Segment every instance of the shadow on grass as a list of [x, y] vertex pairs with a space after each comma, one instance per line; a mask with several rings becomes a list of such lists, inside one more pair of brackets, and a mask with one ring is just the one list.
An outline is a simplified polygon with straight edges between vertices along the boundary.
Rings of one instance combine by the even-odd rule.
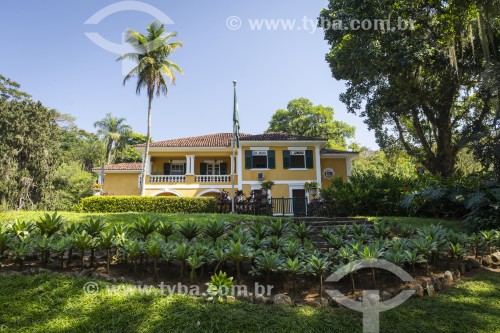
[[[164, 297], [144, 296], [138, 294], [108, 293], [104, 290], [108, 283], [100, 282], [101, 291], [94, 295], [86, 295], [82, 288], [89, 279], [76, 279], [54, 274], [31, 277], [17, 276], [0, 277], [0, 330], [16, 332], [22, 331], [37, 332], [340, 332], [353, 333], [362, 332], [361, 314], [337, 308], [287, 307], [264, 305], [257, 305], [241, 302], [213, 304], [201, 299], [180, 295]], [[462, 282], [456, 287], [432, 297], [411, 300], [399, 307], [381, 315], [381, 332], [499, 332], [500, 325], [500, 274], [490, 273], [476, 276], [473, 280]]]

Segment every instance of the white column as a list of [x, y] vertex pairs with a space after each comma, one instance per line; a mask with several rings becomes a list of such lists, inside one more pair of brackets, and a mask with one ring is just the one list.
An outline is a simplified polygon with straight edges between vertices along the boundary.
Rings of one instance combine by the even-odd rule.
[[243, 179], [242, 174], [242, 149], [241, 144], [240, 147], [238, 149], [238, 153], [236, 157], [236, 170], [237, 168], [236, 174], [238, 177], [238, 190], [242, 190], [242, 183]]
[[322, 171], [321, 161], [320, 154], [320, 146], [316, 146], [315, 149], [315, 156], [316, 162], [315, 160], [316, 175], [318, 184], [318, 188], [321, 189]]
[[348, 181], [351, 176], [352, 172], [352, 158], [346, 158], [346, 170]]
[[230, 171], [230, 173], [231, 175], [235, 173], [235, 155], [231, 155]]
[[194, 169], [195, 164], [194, 159], [195, 161], [195, 156], [193, 155], [186, 155], [186, 174], [189, 175], [194, 175]]
[[149, 154], [146, 159], [146, 175], [151, 175], [152, 170], [152, 166], [151, 157]]

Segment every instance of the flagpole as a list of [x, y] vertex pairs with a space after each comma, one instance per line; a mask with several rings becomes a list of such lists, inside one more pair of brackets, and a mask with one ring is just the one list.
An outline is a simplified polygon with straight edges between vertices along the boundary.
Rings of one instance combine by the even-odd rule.
[[[231, 163], [232, 167], [231, 173], [232, 171], [232, 177], [231, 175], [232, 183], [231, 204], [231, 213], [234, 214], [235, 212], [235, 183], [234, 178], [236, 165], [235, 164], [236, 160], [235, 159], [235, 146], [236, 142], [235, 123], [235, 111], [237, 106], [236, 105], [236, 100], [235, 98], [233, 109], [233, 137], [231, 141], [232, 141], [232, 159]], [[236, 98], [236, 86], [237, 82], [233, 80], [234, 92]]]
[[232, 142], [232, 159], [231, 163], [232, 167], [232, 173], [231, 177], [232, 181], [232, 192], [231, 196], [232, 206], [231, 213], [234, 214], [235, 212], [235, 185], [234, 176], [235, 172], [234, 171], [236, 166], [235, 163], [235, 141], [233, 137]]

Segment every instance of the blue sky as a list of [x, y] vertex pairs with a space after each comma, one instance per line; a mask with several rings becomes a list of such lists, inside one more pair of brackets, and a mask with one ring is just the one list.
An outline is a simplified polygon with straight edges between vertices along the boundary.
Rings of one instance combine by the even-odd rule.
[[[254, 134], [263, 133], [273, 113], [294, 98], [305, 97], [317, 104], [332, 106], [335, 111], [335, 118], [356, 126], [356, 141], [371, 148], [377, 148], [374, 136], [358, 116], [347, 113], [345, 106], [339, 101], [339, 94], [345, 90], [345, 84], [333, 79], [324, 57], [329, 49], [321, 31], [313, 32], [309, 24], [303, 25], [304, 18], [313, 21], [327, 4], [325, 0], [230, 0], [187, 0], [183, 1], [143, 0], [168, 16], [174, 23], [166, 26], [168, 31], [176, 31], [184, 44], [171, 58], [184, 69], [185, 75], [179, 75], [175, 86], [170, 87], [168, 96], [154, 100], [152, 137], [156, 140], [221, 132], [231, 132], [233, 99], [232, 81], [237, 79], [241, 131]], [[114, 61], [118, 56], [93, 43], [84, 33], [96, 32], [110, 42], [121, 43], [122, 33], [130, 27], [141, 32], [154, 18], [147, 13], [135, 11], [121, 11], [108, 16], [96, 25], [83, 24], [102, 8], [120, 1], [87, 0], [83, 1], [53, 0], [4, 0], [0, 14], [0, 25], [5, 39], [0, 45], [0, 73], [20, 83], [25, 91], [48, 106], [76, 117], [78, 126], [87, 130], [93, 130], [93, 123], [108, 112], [127, 119], [129, 124], [138, 132], [145, 133], [147, 101], [146, 94], [136, 96], [134, 80], [122, 87], [122, 65]], [[251, 29], [249, 19], [287, 19], [296, 21], [293, 29]], [[241, 29], [231, 30], [226, 26], [230, 16], [240, 17]]]

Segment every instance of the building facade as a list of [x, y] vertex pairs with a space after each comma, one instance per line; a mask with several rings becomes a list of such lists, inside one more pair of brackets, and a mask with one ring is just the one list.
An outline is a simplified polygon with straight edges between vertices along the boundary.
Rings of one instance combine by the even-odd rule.
[[[254, 190], [260, 189], [262, 181], [273, 181], [274, 185], [268, 194], [274, 198], [292, 198], [309, 196], [304, 186], [308, 182], [315, 182], [322, 188], [329, 186], [334, 177], [341, 177], [346, 181], [351, 173], [351, 161], [358, 153], [325, 149], [326, 140], [280, 133], [269, 133], [257, 135], [241, 134], [239, 149], [232, 147], [233, 133], [216, 134], [163, 141], [152, 143], [146, 163], [147, 173], [145, 182], [146, 196], [171, 196], [190, 197], [213, 196], [224, 190], [231, 193], [233, 181], [236, 190], [242, 190], [246, 196]], [[140, 195], [141, 163], [124, 163], [105, 166], [103, 191], [112, 195]], [[145, 145], [135, 147], [143, 154]]]

